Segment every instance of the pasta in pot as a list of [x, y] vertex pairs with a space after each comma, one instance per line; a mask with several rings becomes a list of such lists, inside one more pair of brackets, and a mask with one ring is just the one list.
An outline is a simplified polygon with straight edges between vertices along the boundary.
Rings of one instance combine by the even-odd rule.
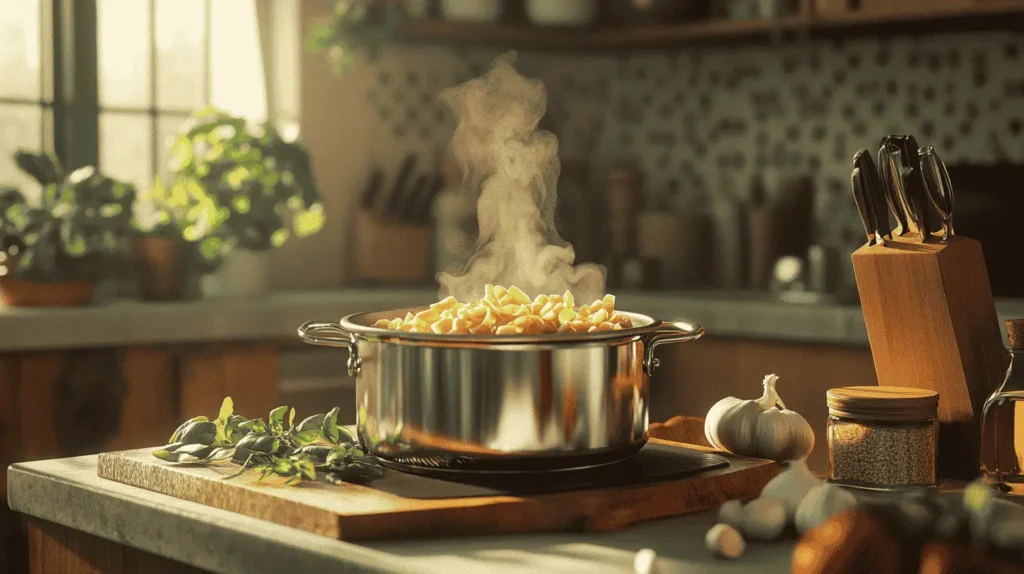
[[614, 331], [633, 327], [630, 318], [614, 309], [615, 297], [609, 294], [602, 299], [576, 307], [572, 293], [568, 291], [561, 295], [539, 295], [532, 301], [520, 288], [485, 285], [485, 297], [472, 303], [461, 303], [453, 297], [448, 297], [415, 314], [409, 312], [404, 318], [382, 319], [374, 323], [375, 327], [418, 333], [453, 334], [531, 334]]

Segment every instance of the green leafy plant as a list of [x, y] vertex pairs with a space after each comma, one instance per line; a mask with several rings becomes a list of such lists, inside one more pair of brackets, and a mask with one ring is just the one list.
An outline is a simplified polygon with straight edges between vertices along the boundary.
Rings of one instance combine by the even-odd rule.
[[122, 239], [131, 234], [131, 213], [136, 194], [134, 186], [102, 175], [95, 167], [84, 167], [67, 174], [57, 158], [51, 154], [20, 150], [14, 154], [16, 165], [42, 185], [42, 192], [37, 201], [32, 201], [19, 191], [12, 189], [0, 190], [0, 245], [6, 253], [16, 259], [15, 275], [27, 281], [56, 283], [81, 280], [96, 280], [106, 275], [106, 266], [116, 260], [122, 247]]
[[194, 115], [173, 144], [172, 183], [169, 188], [155, 187], [153, 192], [176, 216], [167, 218], [180, 222], [183, 237], [188, 241], [198, 243], [200, 253], [206, 261], [214, 261], [234, 248], [261, 251], [281, 246], [292, 236], [305, 237], [319, 232], [326, 218], [307, 149], [296, 142], [287, 141], [268, 123], [250, 127], [244, 119], [208, 107]]
[[349, 70], [356, 55], [363, 54], [371, 58], [376, 57], [382, 48], [394, 41], [399, 27], [409, 17], [402, 0], [334, 0], [333, 5], [331, 23], [311, 29], [307, 39], [308, 48], [317, 52], [325, 52], [339, 75]]
[[139, 192], [133, 208], [132, 225], [136, 231], [144, 235], [161, 237], [169, 239], [184, 239], [185, 229], [194, 229], [198, 226], [203, 226], [206, 220], [206, 209], [212, 208], [212, 203], [207, 200], [205, 190], [194, 181], [186, 179], [177, 180], [166, 186], [162, 178], [157, 177], [150, 188]]
[[364, 482], [383, 475], [383, 468], [360, 448], [354, 436], [345, 427], [337, 425], [338, 407], [325, 414], [312, 415], [295, 425], [295, 410], [281, 405], [270, 412], [267, 419], [249, 419], [233, 413], [233, 402], [229, 396], [223, 401], [217, 420], [211, 421], [203, 415], [189, 419], [176, 429], [166, 446], [152, 452], [154, 456], [167, 462], [205, 465], [230, 460], [241, 468], [226, 479], [236, 478], [251, 469], [259, 474], [260, 481], [272, 476], [282, 477], [290, 485], [317, 478], [317, 471], [323, 472], [326, 480], [331, 483]]

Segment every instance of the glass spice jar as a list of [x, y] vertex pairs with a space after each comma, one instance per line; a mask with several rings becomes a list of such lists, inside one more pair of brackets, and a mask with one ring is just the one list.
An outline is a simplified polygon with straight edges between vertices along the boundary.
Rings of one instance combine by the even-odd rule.
[[829, 464], [828, 479], [832, 482], [848, 486], [872, 489], [887, 490], [913, 486], [933, 486], [937, 485], [936, 458], [938, 430], [937, 410], [939, 394], [930, 390], [900, 387], [864, 386], [831, 389], [827, 393], [829, 415], [827, 426]]

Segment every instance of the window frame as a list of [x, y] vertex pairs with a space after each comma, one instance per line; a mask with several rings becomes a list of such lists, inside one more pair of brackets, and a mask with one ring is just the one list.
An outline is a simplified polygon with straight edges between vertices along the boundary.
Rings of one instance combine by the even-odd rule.
[[[148, 38], [150, 43], [149, 79], [151, 91], [147, 107], [102, 106], [99, 99], [98, 0], [40, 0], [40, 71], [41, 91], [39, 99], [0, 96], [0, 106], [33, 106], [41, 109], [41, 140], [45, 151], [53, 152], [68, 170], [93, 165], [102, 169], [100, 154], [101, 145], [100, 116], [105, 112], [146, 116], [150, 127], [150, 145], [149, 170], [153, 176], [160, 174], [159, 160], [162, 146], [158, 124], [161, 118], [188, 118], [195, 110], [158, 106], [158, 57], [156, 27], [156, 0], [139, 0], [149, 4]], [[211, 102], [212, 80], [210, 76], [212, 15], [211, 0], [203, 0], [204, 29], [202, 50], [204, 59], [203, 106]]]

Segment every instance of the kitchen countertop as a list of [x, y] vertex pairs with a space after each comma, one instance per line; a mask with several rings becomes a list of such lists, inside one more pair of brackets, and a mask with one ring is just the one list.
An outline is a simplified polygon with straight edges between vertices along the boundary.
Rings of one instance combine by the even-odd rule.
[[[0, 352], [45, 349], [254, 340], [294, 340], [297, 326], [310, 319], [334, 320], [351, 313], [426, 304], [437, 299], [434, 288], [407, 289], [361, 288], [332, 291], [278, 293], [257, 297], [162, 303], [130, 301], [107, 301], [80, 308], [0, 308]], [[685, 319], [701, 323], [713, 336], [754, 338], [831, 344], [868, 345], [862, 310], [856, 305], [784, 302], [767, 294], [740, 292], [619, 292], [616, 306], [663, 319]], [[1024, 316], [1024, 300], [997, 300], [1000, 319]]]
[[625, 530], [606, 533], [560, 533], [396, 541], [361, 544], [342, 542], [310, 533], [101, 479], [96, 474], [96, 455], [16, 464], [8, 472], [8, 498], [11, 509], [216, 573], [345, 572], [406, 572], [449, 574], [453, 572], [586, 572], [596, 574], [631, 574], [634, 553], [643, 548], [652, 548], [659, 554], [658, 566], [661, 573], [757, 572], [764, 574], [789, 572], [793, 541], [749, 545], [746, 553], [734, 562], [712, 558], [703, 545], [704, 534], [714, 524], [714, 513], [707, 512], [645, 523]]

